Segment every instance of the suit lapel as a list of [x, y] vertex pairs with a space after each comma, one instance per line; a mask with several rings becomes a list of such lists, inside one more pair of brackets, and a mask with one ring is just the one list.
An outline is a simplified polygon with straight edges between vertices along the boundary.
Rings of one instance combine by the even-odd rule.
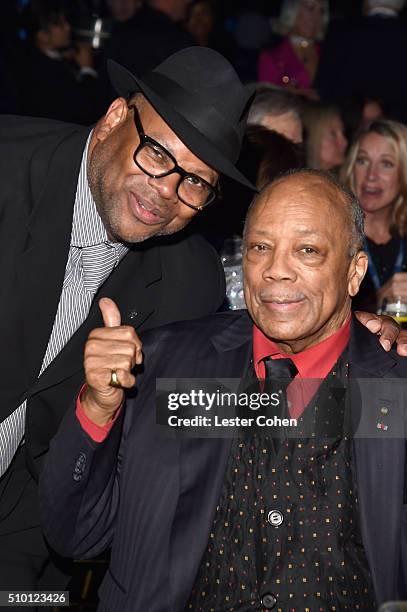
[[130, 250], [118, 266], [98, 291], [92, 303], [88, 317], [67, 344], [34, 385], [33, 393], [37, 393], [45, 388], [55, 385], [83, 368], [83, 348], [90, 331], [95, 328], [103, 326], [103, 323], [98, 304], [100, 297], [109, 297], [115, 300], [122, 315], [122, 324], [131, 325], [138, 329], [143, 325], [154, 312], [154, 291], [147, 289], [161, 279], [161, 264], [159, 248], [148, 249], [144, 251], [139, 247]]
[[[352, 383], [352, 393], [359, 396], [352, 401], [354, 406], [361, 404], [361, 421], [359, 430], [354, 440], [354, 449], [359, 499], [362, 536], [378, 599], [382, 601], [393, 598], [397, 590], [398, 569], [400, 549], [400, 535], [405, 456], [403, 388], [401, 380], [390, 381], [393, 369], [397, 363], [393, 356], [381, 348], [376, 337], [355, 320], [353, 320], [350, 348], [350, 372]], [[390, 429], [388, 433], [377, 428], [381, 420], [389, 423]], [[382, 413], [383, 408], [389, 412]]]
[[[26, 249], [16, 262], [18, 287], [21, 297], [20, 304], [27, 304], [22, 312], [23, 332], [25, 339], [27, 369], [31, 384], [38, 375], [51, 332], [61, 292], [70, 243], [72, 220], [78, 174], [83, 151], [89, 130], [81, 129], [70, 136], [56, 152], [49, 152], [47, 157], [51, 157], [52, 161], [47, 169], [46, 180], [39, 197], [35, 204], [28, 223], [28, 236]], [[33, 185], [38, 179], [34, 169], [32, 179]], [[35, 158], [32, 167], [36, 168]]]
[[[174, 599], [174, 609], [184, 609], [197, 573], [203, 555], [208, 542], [216, 505], [220, 497], [226, 468], [231, 446], [232, 438], [215, 439], [187, 439], [182, 442], [180, 462], [181, 476], [181, 492], [171, 534], [170, 562], [169, 560], [171, 589]], [[246, 374], [252, 353], [251, 331], [252, 325], [248, 315], [244, 314], [238, 320], [210, 338], [210, 350], [197, 361], [196, 370], [196, 378], [241, 378]]]

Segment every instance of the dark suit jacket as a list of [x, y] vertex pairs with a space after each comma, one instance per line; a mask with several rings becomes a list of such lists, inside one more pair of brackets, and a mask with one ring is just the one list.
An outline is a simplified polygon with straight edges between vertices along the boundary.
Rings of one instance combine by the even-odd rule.
[[[145, 372], [138, 379], [138, 394], [136, 400], [128, 398], [126, 408], [103, 443], [94, 443], [81, 428], [72, 408], [53, 441], [40, 481], [40, 500], [45, 534], [52, 546], [65, 556], [91, 557], [112, 543], [111, 563], [100, 593], [102, 610], [156, 611], [183, 611], [191, 591], [208, 539], [215, 510], [220, 494], [231, 443], [230, 439], [171, 439], [160, 436], [155, 425], [155, 378], [239, 378], [246, 372], [252, 352], [252, 324], [246, 313], [222, 313], [209, 318], [170, 326], [151, 332], [145, 342]], [[405, 454], [404, 439], [390, 439], [404, 432], [405, 409], [393, 378], [406, 376], [407, 364], [393, 352], [386, 354], [373, 335], [354, 320], [350, 345], [350, 377], [378, 378], [361, 386], [367, 430], [374, 433], [380, 404], [384, 399], [389, 407], [390, 429], [379, 438], [355, 439], [354, 448], [363, 538], [379, 602], [407, 594], [402, 582], [401, 559], [405, 559], [406, 530], [403, 497]], [[384, 382], [383, 377], [392, 378], [391, 384]]]
[[[177, 236], [144, 242], [132, 248], [100, 289], [93, 303], [88, 318], [42, 375], [37, 378], [50, 335], [60, 297], [70, 243], [73, 208], [80, 164], [89, 129], [52, 121], [2, 116], [0, 120], [0, 260], [2, 264], [2, 279], [0, 287], [0, 336], [3, 349], [0, 358], [2, 381], [0, 388], [0, 422], [28, 398], [27, 412], [26, 445], [31, 471], [36, 472], [34, 462], [48, 450], [49, 441], [57, 430], [60, 421], [83, 379], [82, 367], [84, 343], [91, 329], [103, 325], [96, 298], [107, 295], [116, 301], [121, 311], [123, 324], [132, 324], [139, 331], [181, 319], [192, 318], [215, 312], [224, 299], [224, 276], [220, 262], [214, 250], [200, 236]], [[1, 519], [5, 512], [3, 505], [0, 511], [0, 534], [3, 529]]]
[[407, 26], [402, 19], [374, 16], [362, 18], [353, 22], [333, 25], [325, 40], [322, 50], [320, 62], [316, 78], [316, 86], [322, 98], [346, 104], [350, 98], [358, 99], [366, 97], [378, 98], [383, 101], [385, 114], [403, 121], [407, 119], [406, 105], [407, 101], [407, 87], [405, 79], [400, 78], [400, 64], [407, 55]]

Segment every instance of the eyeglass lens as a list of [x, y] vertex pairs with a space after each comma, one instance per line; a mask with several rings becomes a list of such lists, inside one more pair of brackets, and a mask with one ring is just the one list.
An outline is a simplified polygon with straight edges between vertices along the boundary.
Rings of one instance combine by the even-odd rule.
[[[157, 145], [147, 141], [138, 150], [136, 156], [136, 160], [140, 167], [148, 174], [158, 177], [166, 175], [176, 168], [174, 160], [169, 156], [165, 150]], [[196, 176], [192, 175], [186, 175], [180, 182], [178, 188], [178, 197], [187, 203], [197, 207], [205, 205], [212, 194], [212, 189]]]

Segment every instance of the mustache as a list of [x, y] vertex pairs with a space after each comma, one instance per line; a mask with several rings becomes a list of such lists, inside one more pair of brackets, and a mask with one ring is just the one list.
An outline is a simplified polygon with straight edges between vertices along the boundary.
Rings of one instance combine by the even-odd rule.
[[262, 301], [269, 302], [283, 303], [292, 302], [297, 302], [302, 300], [306, 298], [305, 294], [301, 292], [291, 293], [286, 293], [284, 294], [279, 292], [267, 290], [262, 290], [264, 291], [260, 291], [259, 296]]

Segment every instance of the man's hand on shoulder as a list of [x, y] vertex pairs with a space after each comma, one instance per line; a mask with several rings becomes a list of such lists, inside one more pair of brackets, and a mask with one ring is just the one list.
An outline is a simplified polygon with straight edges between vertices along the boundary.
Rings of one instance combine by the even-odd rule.
[[[88, 418], [100, 427], [112, 421], [124, 398], [124, 389], [134, 387], [136, 380], [131, 372], [135, 365], [142, 363], [142, 344], [133, 327], [129, 326], [122, 326], [120, 313], [114, 301], [108, 298], [102, 298], [99, 303], [105, 327], [94, 330], [90, 333], [85, 347], [84, 358], [84, 366], [87, 385], [80, 396], [81, 407]], [[112, 386], [112, 380], [117, 382], [120, 386]]]
[[395, 320], [390, 317], [383, 315], [378, 315], [371, 313], [357, 311], [354, 313], [358, 320], [371, 332], [379, 336], [379, 341], [385, 350], [389, 351], [395, 341], [397, 345], [397, 353], [402, 356], [407, 356], [407, 330], [402, 330]]

